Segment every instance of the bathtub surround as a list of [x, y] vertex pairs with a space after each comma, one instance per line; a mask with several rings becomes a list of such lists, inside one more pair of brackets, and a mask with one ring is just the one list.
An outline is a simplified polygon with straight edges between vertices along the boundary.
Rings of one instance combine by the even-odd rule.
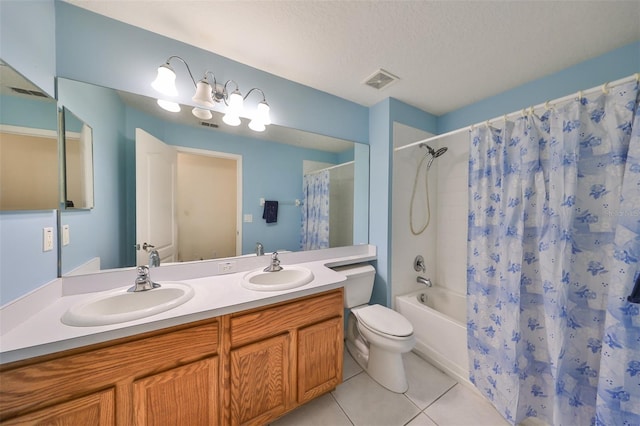
[[468, 278], [468, 338], [471, 381], [513, 425], [533, 416], [552, 424], [640, 424], [640, 348], [638, 344], [638, 308], [626, 300], [635, 279], [640, 247], [640, 222], [634, 213], [640, 205], [640, 116], [638, 112], [638, 80], [612, 87], [605, 86], [591, 94], [535, 114], [531, 113], [505, 122], [502, 127], [480, 126], [472, 130], [470, 141]]

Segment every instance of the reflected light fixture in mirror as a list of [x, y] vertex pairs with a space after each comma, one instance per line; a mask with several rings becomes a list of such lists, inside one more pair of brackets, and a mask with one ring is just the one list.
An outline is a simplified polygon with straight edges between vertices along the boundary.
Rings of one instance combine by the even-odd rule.
[[[175, 55], [169, 57], [165, 63], [158, 68], [157, 78], [150, 84], [154, 89], [166, 96], [176, 97], [178, 93], [175, 82], [176, 74], [170, 63], [172, 59], [176, 59], [184, 63], [195, 89], [192, 99], [198, 106], [192, 109], [193, 115], [200, 119], [207, 120], [212, 118], [211, 109], [215, 108], [217, 104], [224, 103], [226, 109], [223, 121], [230, 126], [237, 126], [241, 124], [240, 116], [244, 114], [244, 102], [252, 92], [258, 92], [262, 95], [262, 99], [258, 104], [256, 110], [251, 116], [249, 127], [252, 131], [260, 132], [264, 131], [267, 125], [271, 124], [270, 115], [270, 109], [263, 91], [258, 88], [253, 88], [243, 97], [235, 80], [228, 80], [223, 86], [217, 83], [214, 74], [210, 71], [205, 71], [202, 79], [196, 83], [192, 73], [186, 61], [180, 57]], [[169, 112], [179, 112], [181, 107], [175, 102], [164, 99], [157, 99], [158, 105]], [[231, 93], [228, 87], [232, 83], [236, 88]], [[212, 81], [210, 84], [210, 76]]]

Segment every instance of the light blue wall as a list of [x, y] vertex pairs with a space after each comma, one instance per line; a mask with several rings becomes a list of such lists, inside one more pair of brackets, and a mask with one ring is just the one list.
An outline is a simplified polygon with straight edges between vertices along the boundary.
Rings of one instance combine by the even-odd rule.
[[640, 40], [558, 72], [533, 81], [438, 117], [438, 134], [444, 133], [520, 110], [584, 90], [626, 77], [640, 71]]
[[[33, 1], [4, 0], [0, 2], [0, 58], [53, 97], [55, 93], [55, 37], [53, 37], [55, 25], [54, 5], [52, 0]], [[36, 212], [0, 212], [0, 306], [56, 278], [57, 274], [57, 251], [42, 252], [42, 229], [47, 226], [56, 229], [56, 214], [49, 210]], [[13, 111], [0, 104], [3, 117]]]
[[38, 86], [52, 97], [55, 97], [56, 54], [55, 25], [55, 10], [53, 0], [1, 0], [0, 5], [0, 57], [29, 80]]
[[0, 112], [1, 110], [0, 121], [1, 124], [57, 131], [58, 123], [57, 106], [55, 100], [48, 101], [44, 101], [14, 96], [6, 96], [0, 96]]
[[71, 244], [62, 247], [63, 273], [66, 273], [90, 259], [100, 256], [102, 269], [120, 267], [125, 260], [121, 250], [126, 240], [125, 216], [126, 212], [125, 200], [120, 194], [126, 194], [125, 169], [125, 107], [114, 90], [64, 79], [58, 79], [59, 104], [67, 108], [92, 128], [93, 138], [94, 172], [94, 208], [90, 210], [66, 210], [61, 213], [61, 225], [69, 224]]
[[16, 212], [1, 212], [0, 217], [0, 307], [19, 297], [56, 278], [57, 264], [57, 250], [43, 252], [43, 227], [54, 227], [54, 248], [58, 245], [55, 237], [56, 221], [56, 210], [50, 211]]

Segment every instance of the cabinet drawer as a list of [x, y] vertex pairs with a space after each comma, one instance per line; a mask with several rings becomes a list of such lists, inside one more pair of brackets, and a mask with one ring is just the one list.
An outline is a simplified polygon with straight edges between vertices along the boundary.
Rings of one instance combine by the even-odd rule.
[[335, 290], [292, 302], [286, 302], [266, 309], [262, 308], [258, 310], [236, 316], [232, 316], [230, 328], [231, 332], [231, 346], [235, 347], [287, 331], [295, 329], [333, 317], [342, 316], [343, 310], [343, 288]]
[[111, 426], [115, 424], [115, 392], [112, 388], [107, 390], [49, 407], [45, 409], [3, 422], [3, 426], [26, 425], [84, 425]]
[[144, 376], [196, 360], [217, 353], [219, 341], [219, 322], [217, 319], [191, 328], [178, 327], [163, 330], [135, 340], [125, 339], [113, 341], [109, 347], [103, 344], [85, 348], [82, 352], [75, 352], [52, 359], [25, 365], [21, 363], [17, 367], [7, 366], [0, 373], [0, 419], [5, 419], [20, 414], [61, 402], [70, 400], [77, 395], [109, 387], [118, 382]]

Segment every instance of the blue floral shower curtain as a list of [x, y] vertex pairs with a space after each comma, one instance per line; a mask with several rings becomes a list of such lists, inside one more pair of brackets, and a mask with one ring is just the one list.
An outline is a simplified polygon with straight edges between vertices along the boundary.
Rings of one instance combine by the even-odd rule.
[[537, 417], [553, 425], [640, 425], [640, 306], [626, 302], [637, 276], [640, 253], [640, 116], [636, 115], [638, 107], [638, 84], [634, 81], [550, 110], [541, 116], [529, 115], [505, 124], [504, 128], [482, 127], [472, 130], [470, 138], [468, 261], [468, 344], [471, 381], [513, 425], [529, 417]]
[[302, 220], [301, 243], [300, 245], [302, 250], [320, 249], [329, 247], [329, 211], [330, 179], [329, 171], [326, 170], [321, 172], [304, 175], [303, 180], [303, 184], [304, 202], [302, 208]]

